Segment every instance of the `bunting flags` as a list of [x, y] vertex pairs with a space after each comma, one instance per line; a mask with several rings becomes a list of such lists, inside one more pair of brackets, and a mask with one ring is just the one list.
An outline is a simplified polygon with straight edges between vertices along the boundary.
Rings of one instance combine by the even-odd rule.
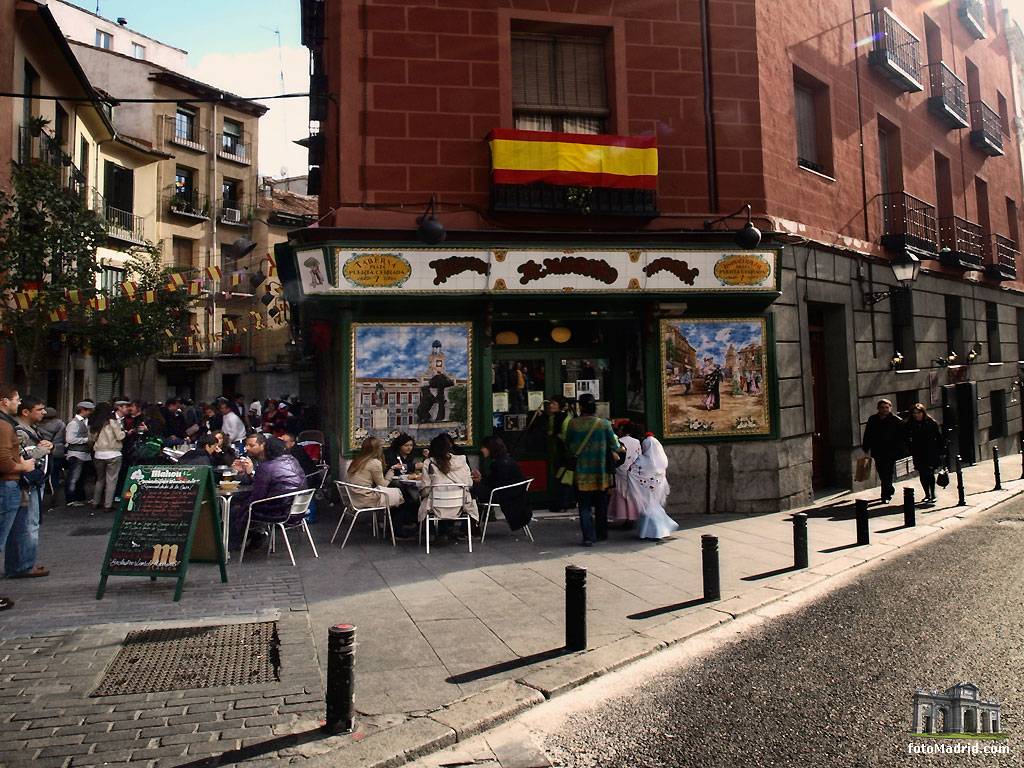
[[89, 306], [98, 311], [104, 311], [108, 309], [109, 305], [109, 301], [107, 297], [103, 296], [97, 296], [89, 301]]
[[140, 314], [137, 313], [133, 315], [133, 320], [135, 324], [142, 324], [142, 319]]
[[65, 290], [65, 298], [72, 303], [76, 304], [80, 304], [82, 300], [81, 290], [74, 289], [76, 290]]
[[176, 287], [183, 287], [185, 284], [185, 280], [184, 276], [180, 273], [172, 273], [167, 277], [169, 277], [170, 283]]
[[149, 304], [155, 302], [157, 297], [155, 290], [147, 290], [143, 292], [143, 296], [145, 303]]
[[138, 283], [133, 281], [128, 281], [120, 284], [120, 288], [128, 299], [133, 300], [135, 299], [138, 291]]
[[28, 294], [24, 292], [18, 292], [13, 294], [13, 299], [15, 306], [19, 309], [25, 310], [28, 309], [31, 303]]
[[195, 297], [200, 295], [202, 284], [202, 280], [191, 280], [188, 285], [188, 295]]
[[276, 259], [272, 253], [268, 253], [267, 257], [269, 264], [267, 273], [268, 277], [273, 277], [277, 275], [277, 270]]
[[224, 328], [230, 333], [236, 333], [237, 331], [235, 323], [229, 318], [224, 317], [223, 322]]
[[223, 273], [221, 268], [216, 266], [206, 267], [204, 270], [207, 278], [211, 280], [221, 280]]

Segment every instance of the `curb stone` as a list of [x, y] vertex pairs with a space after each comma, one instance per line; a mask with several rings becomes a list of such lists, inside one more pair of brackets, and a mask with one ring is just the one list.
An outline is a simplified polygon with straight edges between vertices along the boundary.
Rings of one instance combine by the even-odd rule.
[[488, 728], [511, 719], [526, 709], [542, 703], [546, 698], [537, 688], [514, 681], [506, 681], [497, 685], [466, 697], [430, 714], [430, 718], [453, 729], [459, 742]]

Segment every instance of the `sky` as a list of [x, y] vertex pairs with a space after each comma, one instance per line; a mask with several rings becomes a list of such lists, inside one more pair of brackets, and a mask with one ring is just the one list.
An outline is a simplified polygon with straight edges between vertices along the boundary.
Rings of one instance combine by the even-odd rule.
[[[113, 21], [124, 16], [130, 29], [172, 46], [188, 51], [189, 71], [184, 74], [241, 96], [255, 96], [308, 91], [309, 51], [300, 45], [300, 0], [99, 0], [99, 15]], [[308, 134], [308, 100], [288, 99], [263, 102], [271, 110], [260, 120], [258, 173], [277, 177], [301, 175], [307, 172], [306, 151], [292, 142]], [[91, 12], [97, 12], [97, 0], [67, 0], [72, 4]], [[280, 48], [275, 29], [280, 31]], [[284, 74], [284, 91], [281, 82], [282, 69]]]
[[696, 351], [699, 360], [708, 357], [713, 357], [715, 362], [724, 365], [726, 352], [731, 343], [738, 352], [751, 343], [763, 344], [761, 336], [762, 327], [760, 322], [747, 322], [726, 321], [722, 322], [675, 323], [684, 337]]
[[356, 374], [358, 379], [393, 378], [412, 378], [426, 371], [433, 340], [440, 340], [445, 358], [445, 368], [449, 377], [463, 380], [468, 377], [468, 328], [464, 325], [394, 325], [390, 326], [361, 326], [356, 329]]

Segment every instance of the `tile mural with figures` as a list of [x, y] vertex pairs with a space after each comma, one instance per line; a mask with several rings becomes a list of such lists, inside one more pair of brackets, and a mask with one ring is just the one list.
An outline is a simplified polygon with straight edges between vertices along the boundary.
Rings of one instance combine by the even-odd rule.
[[402, 432], [412, 435], [417, 444], [427, 444], [437, 433], [448, 432], [458, 444], [472, 443], [471, 360], [472, 328], [470, 323], [360, 324], [352, 325], [352, 380], [349, 449], [357, 450], [367, 436], [373, 435], [387, 442]]
[[661, 321], [661, 344], [663, 379], [664, 437], [678, 437], [762, 435], [771, 433], [766, 354], [766, 320], [762, 316], [753, 318], [665, 319]]

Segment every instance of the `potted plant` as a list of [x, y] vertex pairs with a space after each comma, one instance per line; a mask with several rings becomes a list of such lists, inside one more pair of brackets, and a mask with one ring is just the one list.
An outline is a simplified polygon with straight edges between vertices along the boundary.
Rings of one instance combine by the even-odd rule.
[[32, 137], [35, 138], [39, 138], [44, 128], [45, 128], [50, 124], [50, 120], [41, 116], [34, 116], [29, 118], [26, 124]]
[[71, 155], [65, 152], [61, 152], [61, 158], [62, 164], [66, 167], [71, 166], [72, 162], [72, 158]]

